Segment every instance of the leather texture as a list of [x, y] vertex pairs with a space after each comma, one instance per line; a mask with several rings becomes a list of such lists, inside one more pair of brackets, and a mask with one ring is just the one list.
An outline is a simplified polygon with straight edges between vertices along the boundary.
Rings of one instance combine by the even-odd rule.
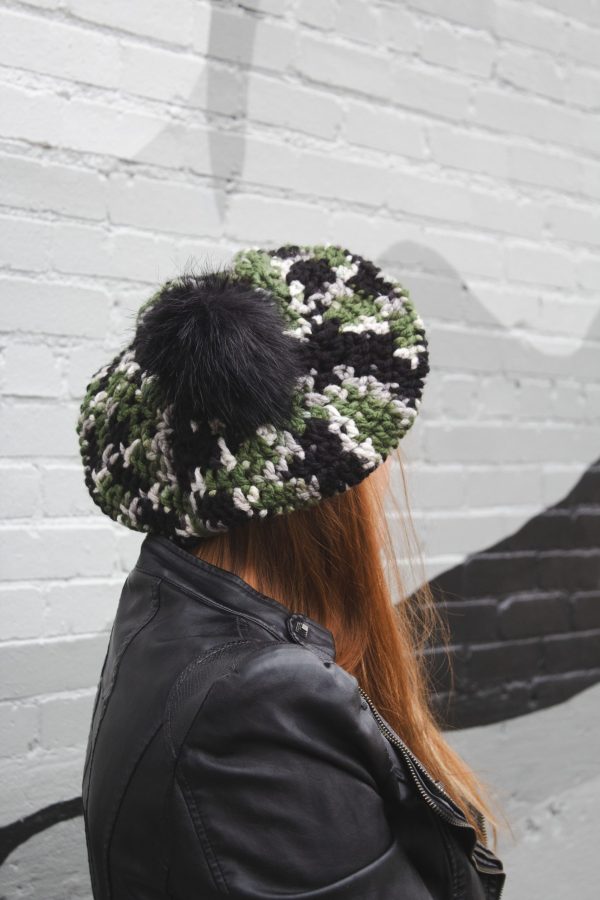
[[138, 560], [123, 587], [96, 696], [83, 774], [83, 797], [87, 850], [95, 900], [209, 900], [220, 897], [279, 900], [497, 900], [506, 877], [500, 860], [475, 839], [475, 832], [446, 801], [426, 772], [408, 765], [405, 757], [383, 733], [355, 678], [335, 664], [335, 644], [331, 631], [258, 592], [237, 576], [197, 559], [164, 537], [146, 536]]

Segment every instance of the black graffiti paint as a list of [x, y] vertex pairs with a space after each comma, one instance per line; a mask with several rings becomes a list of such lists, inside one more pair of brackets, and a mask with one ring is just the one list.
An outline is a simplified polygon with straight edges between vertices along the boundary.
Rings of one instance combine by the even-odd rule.
[[453, 688], [442, 648], [431, 650], [432, 672], [436, 695], [433, 701], [446, 727], [463, 728], [501, 721], [559, 703], [600, 681], [600, 458], [588, 469], [564, 499], [528, 520], [521, 528], [494, 545], [477, 552], [429, 582], [437, 601], [442, 604], [451, 632], [451, 660], [454, 671]]
[[82, 797], [77, 797], [72, 799], [52, 804], [14, 822], [0, 828], [0, 865], [4, 862], [12, 851], [32, 837], [52, 826], [59, 823], [79, 816], [83, 814]]

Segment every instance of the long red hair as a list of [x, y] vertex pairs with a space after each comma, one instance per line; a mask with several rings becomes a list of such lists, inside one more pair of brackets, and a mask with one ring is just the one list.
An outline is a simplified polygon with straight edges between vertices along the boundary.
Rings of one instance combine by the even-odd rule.
[[[426, 581], [407, 597], [385, 506], [390, 471], [387, 462], [357, 485], [309, 508], [250, 522], [227, 532], [201, 540], [195, 552], [198, 557], [237, 574], [263, 593], [278, 600], [293, 612], [301, 612], [331, 629], [335, 640], [337, 664], [353, 675], [391, 725], [461, 807], [483, 843], [486, 836], [468, 804], [480, 810], [492, 827], [494, 850], [497, 844], [498, 820], [492, 808], [489, 788], [448, 744], [429, 701], [431, 686], [425, 651], [433, 640], [447, 650], [450, 631]], [[415, 573], [415, 562], [423, 566], [409, 506], [406, 478], [399, 449], [391, 455], [398, 463], [405, 500], [404, 510], [396, 517], [407, 544], [409, 565]], [[392, 600], [392, 585], [397, 592], [398, 602]]]

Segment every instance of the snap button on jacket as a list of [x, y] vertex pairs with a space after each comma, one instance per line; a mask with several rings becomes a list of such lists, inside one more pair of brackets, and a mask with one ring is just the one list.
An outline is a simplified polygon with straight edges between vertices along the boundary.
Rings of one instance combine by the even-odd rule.
[[235, 575], [201, 561], [165, 538], [147, 535], [122, 591], [96, 696], [83, 775], [84, 820], [94, 900], [209, 900], [222, 897], [278, 900], [497, 900], [506, 877], [500, 860], [478, 841], [459, 811], [385, 734], [373, 710], [361, 695], [357, 680], [335, 664], [334, 635], [320, 624], [259, 593]]

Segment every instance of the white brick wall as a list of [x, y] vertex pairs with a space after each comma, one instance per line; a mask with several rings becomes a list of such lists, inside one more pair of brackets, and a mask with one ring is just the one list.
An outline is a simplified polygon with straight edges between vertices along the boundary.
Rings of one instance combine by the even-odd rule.
[[2, 578], [0, 597], [0, 685], [1, 826], [54, 801], [76, 796], [93, 693], [122, 579], [135, 558], [140, 538], [105, 521], [87, 497], [78, 462], [75, 426], [78, 404], [90, 374], [128, 337], [136, 307], [156, 285], [194, 258], [223, 261], [244, 244], [333, 241], [374, 258], [406, 282], [429, 328], [432, 366], [421, 422], [406, 440], [414, 511], [431, 575], [507, 533], [565, 492], [594, 459], [600, 445], [600, 316], [600, 2], [596, 0], [406, 0], [214, 0], [12, 0], [0, 3], [0, 388], [0, 491]]

